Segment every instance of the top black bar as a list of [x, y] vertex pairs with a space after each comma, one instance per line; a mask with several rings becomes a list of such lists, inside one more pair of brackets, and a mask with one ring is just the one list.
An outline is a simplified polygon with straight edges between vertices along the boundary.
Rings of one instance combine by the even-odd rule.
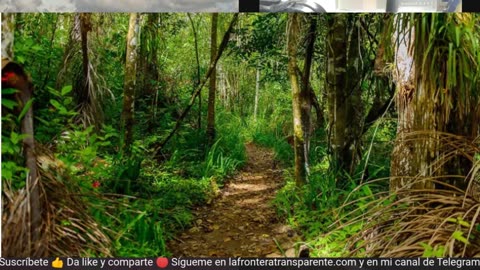
[[259, 12], [259, 0], [238, 0], [239, 2], [239, 12]]
[[480, 12], [480, 1], [476, 0], [464, 0], [462, 6], [462, 12]]

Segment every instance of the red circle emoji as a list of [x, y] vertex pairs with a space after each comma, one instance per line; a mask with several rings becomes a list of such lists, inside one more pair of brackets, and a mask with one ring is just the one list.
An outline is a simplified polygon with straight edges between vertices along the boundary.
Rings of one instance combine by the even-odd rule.
[[157, 257], [156, 263], [159, 268], [164, 268], [168, 266], [168, 259], [163, 257], [159, 257], [158, 259]]

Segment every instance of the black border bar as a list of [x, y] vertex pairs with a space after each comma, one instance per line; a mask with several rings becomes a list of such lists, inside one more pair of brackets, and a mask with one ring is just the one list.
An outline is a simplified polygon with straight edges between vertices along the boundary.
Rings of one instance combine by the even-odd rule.
[[480, 12], [480, 1], [478, 0], [463, 0], [462, 7], [462, 12]]
[[239, 12], [259, 12], [260, 1], [258, 0], [238, 0], [239, 2]]

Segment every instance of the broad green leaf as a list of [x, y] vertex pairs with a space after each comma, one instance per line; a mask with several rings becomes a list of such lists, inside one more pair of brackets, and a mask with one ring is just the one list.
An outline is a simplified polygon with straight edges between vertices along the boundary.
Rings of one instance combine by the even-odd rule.
[[19, 105], [14, 101], [9, 99], [6, 99], [2, 98], [2, 102], [1, 100], [2, 105], [11, 110], [15, 107]]
[[61, 91], [61, 95], [64, 96], [71, 92], [72, 90], [72, 86], [70, 85], [66, 85], [68, 86], [64, 86]]
[[51, 87], [47, 86], [47, 89], [49, 92], [51, 94], [58, 97], [62, 97], [61, 96], [56, 89], [55, 89]]
[[50, 100], [51, 105], [53, 105], [57, 110], [62, 111], [67, 111], [65, 107], [57, 101], [52, 99], [53, 100]]
[[5, 95], [14, 94], [20, 91], [16, 90], [18, 89], [11, 88], [7, 88], [3, 89], [2, 87], [2, 95]]

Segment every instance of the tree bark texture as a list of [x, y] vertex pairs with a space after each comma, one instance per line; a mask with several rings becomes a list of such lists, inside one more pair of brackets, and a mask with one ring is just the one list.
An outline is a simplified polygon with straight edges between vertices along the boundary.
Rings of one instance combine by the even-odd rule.
[[[33, 246], [38, 244], [41, 236], [42, 225], [42, 205], [40, 199], [40, 193], [39, 186], [40, 176], [37, 169], [37, 160], [35, 152], [34, 127], [33, 122], [33, 105], [29, 104], [28, 110], [22, 119], [20, 129], [21, 133], [27, 135], [23, 140], [23, 152], [25, 159], [25, 166], [28, 170], [26, 182], [26, 186], [29, 196], [29, 200], [30, 214], [29, 218], [31, 246], [25, 247], [30, 251], [26, 254], [42, 254], [43, 246]], [[2, 88], [13, 88], [19, 91], [15, 96], [19, 105], [15, 112], [19, 114], [33, 97], [33, 86], [30, 79], [21, 66], [11, 61], [2, 68], [2, 79], [9, 72], [11, 78], [7, 81], [2, 81]]]
[[[355, 23], [349, 24], [348, 14], [335, 14], [328, 18], [329, 31], [327, 35], [327, 64], [326, 83], [328, 106], [330, 153], [331, 151], [332, 161], [331, 167], [335, 170], [342, 171], [352, 174], [358, 161], [357, 152], [362, 129], [363, 117], [363, 106], [361, 98], [361, 63], [359, 57], [360, 46], [359, 45], [359, 31]], [[343, 185], [342, 180], [337, 183]]]
[[[209, 145], [213, 144], [215, 140], [215, 110], [216, 88], [216, 68], [215, 66], [210, 77], [209, 92], [208, 99], [207, 122], [207, 140]], [[213, 13], [211, 17], [211, 53], [210, 64], [212, 65], [215, 60], [217, 52], [217, 33], [218, 13]]]
[[396, 105], [398, 113], [398, 122], [397, 135], [391, 161], [390, 188], [392, 192], [402, 188], [421, 189], [434, 189], [440, 184], [434, 184], [433, 178], [462, 189], [466, 188], [469, 181], [465, 180], [472, 169], [473, 159], [466, 151], [465, 142], [473, 142], [480, 134], [480, 99], [475, 90], [478, 86], [478, 78], [472, 74], [478, 74], [478, 55], [477, 42], [467, 34], [472, 28], [473, 16], [465, 14], [415, 14], [408, 17], [398, 17], [397, 28], [393, 34], [396, 61], [394, 77], [397, 87]]
[[256, 70], [256, 74], [255, 91], [254, 115], [254, 119], [255, 123], [257, 121], [258, 107], [259, 96], [260, 84], [260, 66], [261, 65], [257, 64]]
[[288, 58], [288, 72], [292, 90], [293, 125], [294, 135], [295, 172], [295, 179], [297, 186], [301, 186], [307, 183], [307, 176], [306, 149], [304, 121], [302, 119], [302, 105], [304, 97], [300, 80], [298, 75], [297, 56], [297, 50], [300, 38], [300, 14], [293, 13], [288, 15], [288, 40], [287, 44]]
[[139, 25], [139, 18], [137, 13], [130, 13], [129, 28], [127, 36], [127, 47], [126, 56], [125, 73], [124, 90], [123, 105], [122, 116], [124, 135], [124, 139], [122, 148], [124, 153], [128, 155], [130, 154], [133, 141], [134, 110], [134, 105], [136, 81], [137, 48], [137, 36]]
[[15, 18], [13, 14], [2, 14], [2, 89], [11, 88], [18, 90], [18, 93], [14, 94], [18, 107], [14, 109], [16, 114], [20, 114], [24, 110], [25, 106], [30, 106], [21, 120], [20, 130], [22, 134], [26, 135], [22, 142], [23, 146], [23, 154], [25, 158], [25, 166], [28, 170], [26, 185], [29, 202], [28, 200], [30, 211], [29, 216], [30, 236], [29, 238], [32, 245], [26, 246], [27, 254], [42, 254], [45, 247], [37, 245], [41, 236], [42, 225], [42, 213], [43, 211], [40, 196], [39, 184], [40, 178], [37, 168], [37, 160], [35, 152], [35, 147], [33, 117], [33, 106], [30, 102], [33, 97], [33, 86], [28, 75], [20, 65], [10, 61], [13, 59], [14, 29], [14, 24]]

